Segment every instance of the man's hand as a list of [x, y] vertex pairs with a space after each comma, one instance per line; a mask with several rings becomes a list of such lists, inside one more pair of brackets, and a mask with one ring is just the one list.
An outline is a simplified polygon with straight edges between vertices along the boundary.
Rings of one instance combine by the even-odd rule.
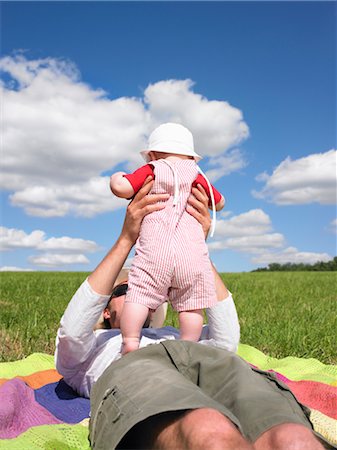
[[110, 295], [116, 280], [131, 249], [138, 237], [141, 223], [145, 215], [151, 212], [165, 208], [165, 201], [169, 198], [169, 194], [163, 194], [147, 195], [150, 191], [153, 185], [153, 181], [150, 175], [145, 181], [143, 186], [135, 196], [131, 203], [128, 206], [121, 234], [117, 241], [107, 254], [90, 275], [88, 279], [90, 285], [95, 292], [104, 295]]
[[205, 190], [201, 185], [202, 184], [197, 184], [197, 187], [192, 187], [192, 192], [188, 200], [188, 204], [186, 208], [187, 212], [193, 216], [202, 226], [203, 230], [205, 234], [205, 239], [206, 239], [211, 226], [211, 219], [208, 207], [209, 200]]
[[165, 201], [169, 198], [169, 194], [157, 194], [147, 195], [150, 191], [154, 182], [151, 176], [148, 176], [145, 181], [143, 187], [138, 192], [128, 206], [121, 234], [119, 239], [125, 239], [133, 245], [136, 241], [138, 237], [142, 220], [148, 214], [165, 208]]

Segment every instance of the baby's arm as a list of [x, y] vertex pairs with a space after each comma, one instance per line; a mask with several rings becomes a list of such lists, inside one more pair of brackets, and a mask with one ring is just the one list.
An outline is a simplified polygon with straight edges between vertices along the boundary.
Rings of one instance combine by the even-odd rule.
[[118, 172], [112, 175], [110, 179], [110, 187], [112, 192], [118, 197], [130, 199], [140, 190], [148, 176], [152, 176], [154, 179], [154, 174], [153, 167], [150, 163], [139, 168], [131, 174], [127, 174], [123, 172]]
[[121, 198], [126, 198], [128, 199], [132, 197], [135, 193], [133, 188], [128, 179], [123, 176], [127, 174], [124, 172], [117, 172], [111, 176], [110, 179], [110, 188], [113, 194]]
[[225, 205], [225, 200], [223, 196], [221, 194], [221, 198], [219, 202], [215, 204], [216, 211], [219, 211], [223, 209]]

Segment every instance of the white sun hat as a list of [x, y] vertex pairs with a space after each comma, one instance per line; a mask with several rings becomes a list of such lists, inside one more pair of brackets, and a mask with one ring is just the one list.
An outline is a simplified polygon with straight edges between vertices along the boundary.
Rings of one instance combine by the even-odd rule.
[[177, 123], [166, 123], [157, 127], [151, 134], [148, 141], [148, 148], [140, 152], [145, 160], [149, 162], [148, 152], [152, 151], [170, 153], [181, 155], [192, 156], [198, 162], [202, 157], [194, 151], [194, 142], [192, 133], [185, 127]]

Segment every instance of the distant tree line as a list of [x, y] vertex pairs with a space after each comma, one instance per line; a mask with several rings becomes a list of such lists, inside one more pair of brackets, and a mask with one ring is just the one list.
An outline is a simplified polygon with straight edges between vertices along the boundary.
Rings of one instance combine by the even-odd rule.
[[259, 268], [252, 271], [252, 272], [271, 271], [337, 271], [337, 257], [334, 257], [333, 259], [327, 262], [320, 261], [310, 265], [311, 264], [298, 263], [300, 264], [292, 263], [284, 263], [286, 264], [273, 263], [269, 264], [267, 268]]

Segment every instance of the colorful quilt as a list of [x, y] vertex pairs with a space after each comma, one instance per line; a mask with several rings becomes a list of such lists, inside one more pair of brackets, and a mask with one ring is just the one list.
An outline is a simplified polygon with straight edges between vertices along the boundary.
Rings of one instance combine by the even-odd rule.
[[[21, 450], [26, 449], [89, 450], [88, 433], [88, 422], [90, 405], [89, 400], [78, 396], [63, 380], [61, 376], [55, 369], [53, 356], [39, 353], [35, 353], [22, 360], [0, 364], [0, 449], [10, 450], [14, 449]], [[314, 359], [303, 359], [291, 357], [280, 359], [271, 358], [251, 346], [241, 344], [237, 353], [251, 364], [263, 370], [271, 370], [292, 389], [298, 400], [311, 408], [311, 418], [315, 429], [333, 444], [337, 445], [337, 366], [325, 365]]]

